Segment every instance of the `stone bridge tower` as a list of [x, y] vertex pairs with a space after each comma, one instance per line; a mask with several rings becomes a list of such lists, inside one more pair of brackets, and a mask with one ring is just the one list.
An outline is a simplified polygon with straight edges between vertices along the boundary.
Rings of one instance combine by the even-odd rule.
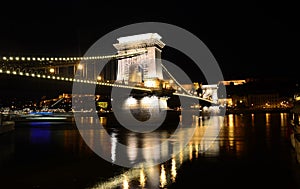
[[123, 37], [118, 38], [118, 43], [112, 45], [118, 50], [118, 55], [122, 55], [128, 53], [133, 53], [145, 50], [147, 52], [136, 56], [124, 58], [118, 60], [117, 74], [117, 78], [116, 82], [131, 85], [144, 84], [149, 87], [155, 87], [159, 81], [159, 80], [163, 80], [162, 68], [161, 63], [161, 54], [162, 48], [166, 45], [160, 40], [161, 36], [156, 33], [145, 33], [147, 34], [142, 34]]

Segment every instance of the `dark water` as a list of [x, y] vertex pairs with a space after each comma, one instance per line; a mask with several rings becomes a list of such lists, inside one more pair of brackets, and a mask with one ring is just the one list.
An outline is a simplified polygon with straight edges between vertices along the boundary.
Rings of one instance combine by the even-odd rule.
[[[0, 136], [0, 188], [81, 188], [85, 189], [100, 188], [200, 188], [208, 187], [213, 188], [257, 188], [265, 187], [300, 188], [300, 167], [295, 160], [295, 155], [290, 145], [288, 135], [288, 126], [289, 122], [287, 113], [270, 113], [262, 114], [227, 115], [223, 117], [214, 117], [194, 123], [193, 127], [194, 131], [193, 136], [186, 146], [180, 136], [175, 141], [154, 151], [144, 150], [141, 156], [146, 160], [156, 158], [167, 157], [173, 143], [179, 142], [180, 152], [173, 155], [169, 160], [157, 165], [148, 167], [130, 168], [120, 166], [112, 163], [123, 157], [133, 162], [141, 155], [134, 151], [128, 151], [121, 156], [114, 141], [124, 141], [124, 144], [135, 146], [145, 146], [156, 143], [174, 134], [166, 130], [161, 130], [140, 135], [114, 128], [108, 132], [115, 138], [112, 140], [98, 141], [104, 144], [104, 150], [111, 159], [111, 162], [104, 160], [91, 150], [77, 129], [75, 125], [68, 123], [35, 122], [28, 125], [17, 126], [15, 131]], [[83, 119], [88, 124], [95, 121], [90, 118]], [[94, 136], [93, 131], [87, 131], [90, 136]], [[107, 130], [99, 130], [100, 135]], [[106, 122], [102, 118], [101, 122]]]

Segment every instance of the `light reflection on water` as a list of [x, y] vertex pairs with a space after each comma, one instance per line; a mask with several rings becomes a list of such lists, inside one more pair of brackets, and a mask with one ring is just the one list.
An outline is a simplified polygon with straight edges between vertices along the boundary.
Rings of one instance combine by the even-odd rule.
[[[76, 129], [58, 129], [57, 125], [51, 128], [42, 126], [38, 127], [34, 126], [27, 129], [17, 128], [13, 135], [5, 135], [0, 137], [0, 166], [1, 170], [12, 170], [13, 177], [4, 175], [2, 182], [9, 182], [9, 185], [17, 184], [16, 179], [25, 181], [17, 186], [27, 186], [31, 188], [36, 185], [45, 186], [57, 184], [57, 188], [66, 188], [72, 184], [71, 179], [76, 178], [81, 179], [82, 175], [89, 174], [86, 182], [82, 181], [84, 185], [90, 187], [80, 187], [75, 182], [74, 186], [78, 188], [94, 189], [99, 188], [111, 189], [116, 188], [166, 188], [173, 183], [177, 183], [181, 175], [179, 171], [187, 167], [182, 166], [185, 162], [199, 161], [206, 159], [224, 157], [224, 153], [227, 157], [242, 158], [247, 156], [257, 148], [266, 151], [265, 147], [272, 148], [269, 142], [279, 135], [281, 140], [283, 140], [288, 120], [288, 113], [281, 113], [277, 114], [248, 114], [250, 115], [231, 114], [224, 117], [212, 117], [209, 119], [200, 120], [196, 117], [193, 118], [195, 131], [193, 137], [186, 146], [182, 145], [180, 153], [173, 155], [170, 160], [156, 166], [127, 169], [122, 170], [119, 175], [109, 174], [110, 168], [114, 171], [115, 165], [106, 169], [101, 169], [103, 163], [101, 158], [95, 158], [93, 153], [87, 146]], [[171, 133], [165, 130], [155, 132], [141, 135], [133, 132], [122, 133], [117, 128], [110, 131], [111, 140], [106, 141], [101, 139], [106, 130], [86, 130], [86, 135], [95, 136], [98, 131], [100, 141], [105, 151], [110, 157], [112, 162], [117, 160], [121, 157], [118, 153], [117, 141], [121, 141], [125, 144], [132, 147], [130, 151], [127, 151], [122, 155], [127, 157], [130, 162], [134, 163], [139, 155], [134, 147], [141, 147], [153, 144], [169, 137]], [[145, 160], [149, 157], [162, 157], [172, 150], [172, 145], [166, 145], [155, 151], [149, 151], [145, 150], [142, 154]], [[266, 134], [257, 136], [252, 135], [252, 140], [247, 140], [250, 135], [258, 130]], [[81, 120], [87, 124], [96, 123], [93, 119], [86, 117]], [[219, 128], [215, 126], [221, 126], [220, 134], [214, 139], [215, 131]], [[276, 144], [274, 149], [285, 148], [284, 143]], [[63, 167], [67, 165], [67, 169], [62, 169], [60, 173], [55, 172], [59, 166]], [[99, 118], [100, 122], [104, 125], [108, 123], [106, 118]], [[90, 157], [94, 157], [93, 165], [87, 166]], [[64, 177], [66, 181], [58, 183], [59, 177]], [[74, 177], [66, 176], [72, 172], [76, 172]], [[93, 175], [99, 179], [90, 179]], [[211, 130], [208, 132], [207, 128], [216, 128]], [[43, 160], [42, 164], [37, 163], [41, 160]], [[49, 176], [50, 170], [54, 173]], [[91, 138], [91, 143], [95, 140]], [[14, 174], [19, 172], [19, 176]], [[45, 180], [45, 185], [41, 182]], [[79, 166], [82, 168], [75, 168]]]
[[[172, 156], [170, 160], [164, 163], [153, 166], [146, 166], [139, 168], [132, 168], [122, 174], [112, 178], [105, 182], [100, 182], [89, 188], [94, 189], [98, 188], [100, 189], [119, 188], [117, 187], [126, 188], [130, 187], [137, 188], [165, 188], [171, 183], [176, 182], [177, 172], [183, 162], [190, 160], [197, 159], [201, 154], [207, 156], [218, 156], [219, 146], [213, 142], [216, 138], [215, 133], [219, 131], [219, 127], [223, 127], [224, 119], [222, 116], [215, 116], [203, 120], [199, 117], [193, 117], [193, 128], [184, 129], [189, 130], [194, 129], [194, 135], [185, 147], [184, 144], [180, 145], [180, 152]], [[159, 142], [169, 137], [171, 133], [165, 130], [139, 135], [130, 132], [125, 135], [126, 145], [133, 147], [132, 149], [122, 156], [115, 155], [117, 154], [116, 143], [117, 140], [125, 140], [119, 134], [117, 129], [111, 133], [111, 138], [110, 145], [106, 145], [108, 149], [105, 151], [111, 151], [112, 161], [116, 161], [116, 158], [124, 158], [125, 154], [131, 162], [136, 161], [137, 155], [136, 147], [140, 146], [145, 147]], [[159, 158], [168, 154], [173, 145], [167, 144], [169, 145], [163, 145], [155, 151], [149, 151], [146, 147], [143, 153], [143, 158], [145, 159], [145, 163], [153, 158]], [[185, 137], [182, 131], [181, 133], [182, 137]], [[206, 129], [209, 127], [214, 129]], [[99, 119], [103, 121], [103, 118]], [[105, 132], [104, 130], [99, 132]]]
[[[235, 115], [231, 114], [223, 117], [219, 116], [214, 116], [204, 120], [194, 119], [199, 121], [193, 122], [195, 129], [194, 135], [186, 147], [182, 146], [181, 152], [174, 156], [168, 161], [157, 166], [142, 168], [132, 168], [120, 175], [112, 178], [106, 182], [100, 182], [89, 188], [92, 189], [126, 188], [167, 188], [171, 183], [175, 183], [178, 175], [178, 170], [183, 163], [187, 161], [192, 161], [197, 159], [200, 157], [217, 157], [219, 154], [221, 149], [226, 151], [229, 153], [234, 153], [236, 157], [241, 157], [246, 154], [245, 135], [244, 127], [253, 127], [255, 115], [254, 114], [246, 115]], [[221, 127], [222, 127], [216, 141], [211, 130], [211, 135], [206, 133], [208, 127], [215, 127], [217, 123]], [[138, 141], [135, 135], [129, 134], [127, 139], [129, 145], [136, 146]], [[280, 125], [287, 125], [287, 113], [280, 113]], [[271, 116], [270, 114], [265, 114], [266, 129], [269, 127]], [[146, 137], [143, 142], [156, 142], [158, 138]], [[135, 152], [130, 152], [127, 154], [133, 161], [135, 157]], [[163, 154], [166, 150], [168, 153], [168, 149], [160, 149], [159, 154]], [[146, 155], [154, 155], [156, 154], [147, 153]], [[209, 148], [207, 147], [207, 143], [209, 143]], [[156, 135], [161, 137], [164, 135]], [[212, 144], [211, 140], [215, 140]]]

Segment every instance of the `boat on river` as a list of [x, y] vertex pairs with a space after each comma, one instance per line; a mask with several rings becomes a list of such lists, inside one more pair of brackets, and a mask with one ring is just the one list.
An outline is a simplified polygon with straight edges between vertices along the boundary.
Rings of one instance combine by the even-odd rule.
[[73, 113], [71, 112], [30, 112], [32, 113], [24, 114], [20, 114], [16, 116], [15, 115], [14, 121], [15, 119], [16, 124], [27, 122], [66, 122], [71, 122], [74, 120]]

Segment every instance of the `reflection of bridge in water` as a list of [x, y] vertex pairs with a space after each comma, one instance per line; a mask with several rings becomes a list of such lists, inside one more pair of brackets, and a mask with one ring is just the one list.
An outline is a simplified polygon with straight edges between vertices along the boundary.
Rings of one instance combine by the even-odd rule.
[[[128, 161], [133, 165], [138, 162], [140, 158], [144, 160], [140, 163], [138, 167], [131, 168], [119, 175], [116, 175], [107, 181], [106, 182], [100, 181], [90, 188], [97, 188], [101, 189], [116, 188], [120, 187], [129, 188], [127, 185], [138, 188], [138, 185], [147, 188], [163, 188], [177, 181], [177, 172], [181, 165], [186, 161], [190, 161], [199, 157], [217, 155], [220, 149], [218, 142], [212, 143], [214, 134], [219, 132], [219, 128], [224, 126], [224, 117], [220, 116], [216, 116], [205, 120], [199, 120], [197, 116], [193, 116], [191, 128], [185, 128], [178, 132], [175, 137], [179, 143], [180, 150], [177, 154], [176, 145], [174, 145], [174, 139], [162, 144], [159, 148], [150, 148], [158, 144], [162, 141], [170, 139], [170, 135], [175, 134], [169, 132], [166, 130], [161, 130], [159, 135], [158, 132], [148, 133], [122, 132], [120, 136], [118, 129], [110, 131], [111, 138], [108, 142], [101, 140], [103, 149], [106, 152], [111, 154], [111, 162], [115, 162], [119, 160]], [[97, 134], [102, 139], [106, 131], [105, 129], [100, 129], [96, 135], [96, 131], [87, 130], [83, 131], [89, 136], [91, 141], [98, 141]], [[169, 160], [163, 163], [151, 166], [146, 165], [154, 159], [166, 158], [173, 154]], [[125, 141], [128, 147], [127, 151], [118, 151], [120, 146], [119, 141]], [[90, 123], [91, 118], [87, 118], [80, 120], [86, 125], [91, 125], [90, 129], [95, 127]], [[189, 137], [190, 133], [194, 133], [187, 145], [184, 142], [186, 137]], [[100, 122], [105, 125], [107, 120], [101, 117]], [[94, 142], [92, 147], [96, 147], [98, 142]], [[204, 154], [208, 151], [207, 155]]]
[[[43, 57], [21, 56], [4, 56], [0, 57], [0, 74], [4, 74], [28, 77], [39, 79], [47, 79], [51, 80], [77, 83], [91, 85], [103, 86], [121, 88], [135, 90], [131, 93], [162, 96], [168, 96], [173, 95], [198, 100], [202, 102], [217, 104], [216, 88], [208, 95], [200, 95], [193, 90], [188, 89], [181, 84], [173, 74], [168, 70], [167, 65], [161, 61], [161, 51], [165, 44], [161, 41], [161, 37], [155, 33], [144, 34], [118, 38], [118, 43], [112, 45], [118, 50], [115, 55], [75, 57]], [[102, 65], [104, 67], [102, 71], [98, 67]], [[108, 77], [115, 74], [115, 78]]]

